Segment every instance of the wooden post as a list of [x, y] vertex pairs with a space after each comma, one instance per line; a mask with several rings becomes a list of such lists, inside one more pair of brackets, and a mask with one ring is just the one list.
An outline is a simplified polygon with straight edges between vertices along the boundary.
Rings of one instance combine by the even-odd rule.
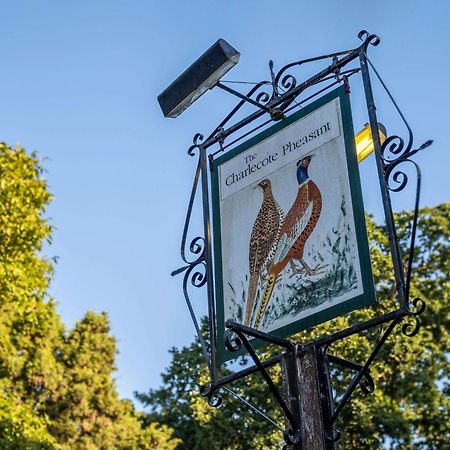
[[[283, 388], [284, 396], [286, 402], [299, 424], [300, 438], [301, 443], [297, 445], [286, 446], [290, 450], [325, 450], [336, 449], [335, 445], [326, 440], [325, 434], [324, 415], [328, 417], [330, 411], [323, 411], [323, 409], [329, 402], [324, 402], [324, 396], [330, 393], [323, 393], [323, 377], [327, 377], [329, 374], [321, 374], [322, 378], [320, 383], [319, 368], [323, 371], [323, 365], [318, 363], [317, 359], [318, 355], [316, 349], [312, 348], [305, 351], [284, 353], [282, 360], [282, 370], [284, 389]], [[286, 427], [290, 427], [290, 423], [286, 423]], [[328, 389], [328, 383], [324, 384]]]

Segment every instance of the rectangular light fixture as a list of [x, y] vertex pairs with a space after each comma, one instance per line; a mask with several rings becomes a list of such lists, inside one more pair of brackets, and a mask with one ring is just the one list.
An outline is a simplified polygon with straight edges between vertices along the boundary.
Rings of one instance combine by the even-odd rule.
[[[370, 124], [365, 124], [364, 128], [355, 136], [356, 149], [357, 153], [358, 163], [362, 162], [362, 161], [374, 151], [374, 143], [372, 138], [372, 134]], [[378, 123], [378, 130], [381, 144], [385, 141], [387, 136], [386, 129], [381, 123]]]
[[178, 116], [205, 92], [215, 86], [222, 76], [223, 76], [238, 62], [240, 55], [232, 46], [223, 39], [220, 39], [214, 44], [187, 69], [158, 96], [158, 101], [165, 117], [169, 117], [173, 118]]

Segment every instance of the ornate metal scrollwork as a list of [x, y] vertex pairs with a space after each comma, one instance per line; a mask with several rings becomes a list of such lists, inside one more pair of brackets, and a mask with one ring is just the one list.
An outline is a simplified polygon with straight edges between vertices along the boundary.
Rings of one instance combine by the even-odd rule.
[[[195, 237], [189, 242], [189, 247], [186, 247], [193, 206], [197, 191], [201, 173], [200, 160], [197, 165], [187, 211], [183, 231], [180, 251], [181, 257], [186, 266], [180, 268], [172, 272], [172, 277], [179, 274], [186, 270], [190, 273], [192, 273], [193, 267], [201, 263], [205, 258], [205, 239], [200, 236]], [[194, 150], [200, 146], [199, 141], [203, 140], [203, 135], [197, 133], [193, 139], [193, 145], [189, 146], [188, 153], [190, 156], [194, 156]], [[202, 287], [206, 282], [206, 275], [202, 274], [194, 273], [192, 285], [196, 287]], [[196, 256], [193, 258], [187, 256], [187, 248], [190, 254]]]
[[189, 250], [192, 254], [197, 255], [199, 255], [199, 258], [198, 257], [195, 261], [189, 262], [187, 261], [185, 256], [185, 252], [183, 252], [182, 257], [182, 258], [185, 262], [190, 263], [196, 262], [199, 260], [197, 259], [203, 258], [204, 254], [205, 242], [203, 237], [198, 236], [193, 239], [192, 240], [189, 246]]
[[194, 136], [193, 140], [193, 144], [189, 147], [188, 152], [187, 152], [189, 156], [194, 156], [194, 150], [199, 148], [200, 144], [201, 146], [201, 141], [205, 140], [204, 139], [204, 136], [200, 133], [196, 133]]
[[381, 146], [381, 153], [384, 169], [386, 182], [389, 189], [394, 192], [398, 192], [404, 189], [408, 182], [408, 177], [405, 172], [399, 170], [399, 166], [407, 162], [412, 163], [416, 168], [419, 179], [420, 171], [418, 165], [413, 161], [410, 158], [420, 150], [431, 144], [432, 140], [417, 149], [412, 150], [414, 137], [410, 126], [395, 100], [381, 77], [371, 61], [367, 58], [371, 67], [401, 118], [407, 130], [408, 136], [408, 140], [406, 146], [404, 139], [397, 135], [390, 135]]
[[359, 386], [363, 393], [366, 395], [373, 393], [375, 389], [375, 384], [373, 379], [370, 373], [370, 369], [362, 370], [364, 368], [361, 365], [335, 356], [336, 355], [327, 355], [330, 362], [338, 365], [338, 366], [358, 372], [362, 371], [362, 377], [359, 382]]
[[200, 393], [202, 397], [206, 398], [208, 403], [211, 407], [216, 408], [220, 407], [223, 401], [222, 397], [216, 393], [219, 389], [219, 387], [215, 386], [203, 386], [201, 387], [200, 388]]
[[[267, 105], [271, 99], [272, 97], [269, 93], [265, 91], [262, 91], [257, 94], [255, 99], [256, 99], [257, 102], [263, 105]], [[266, 85], [265, 83], [264, 85]]]
[[[201, 328], [193, 309], [189, 293], [189, 285], [197, 288], [201, 288], [207, 283], [206, 258], [205, 254], [206, 248], [204, 237], [197, 236], [190, 240], [189, 245], [187, 245], [189, 228], [190, 224], [193, 206], [196, 195], [201, 174], [201, 165], [199, 160], [195, 174], [186, 215], [183, 232], [180, 251], [181, 257], [185, 265], [182, 267], [172, 272], [172, 276], [180, 274], [184, 272], [183, 283], [183, 294], [201, 346], [203, 355], [210, 371], [212, 370], [209, 352], [205, 341], [201, 332]], [[203, 139], [203, 135], [197, 133], [193, 139], [193, 144], [188, 150], [189, 156], [194, 156], [195, 149], [200, 148], [200, 143]]]
[[231, 330], [226, 330], [224, 337], [224, 343], [227, 350], [231, 352], [235, 352], [239, 351], [242, 347], [242, 341], [238, 336], [236, 333]]
[[[297, 81], [295, 77], [289, 74], [285, 75], [280, 81], [281, 76], [284, 71], [282, 67], [276, 76], [273, 69], [274, 68], [274, 64], [272, 60], [269, 63], [269, 67], [271, 75], [272, 95], [269, 100], [270, 103], [277, 101], [281, 96], [286, 94], [293, 90], [297, 86]], [[283, 112], [292, 102], [294, 99], [282, 103], [275, 108], [272, 112], [272, 119], [276, 120], [280, 120], [284, 117]], [[282, 91], [280, 94], [280, 90]]]
[[413, 321], [413, 323], [409, 322], [409, 321], [403, 324], [401, 329], [403, 335], [409, 337], [413, 337], [418, 334], [418, 333], [420, 329], [421, 323], [419, 318], [414, 316], [407, 316], [407, 321], [408, 319]]
[[415, 298], [412, 302], [409, 308], [411, 314], [408, 316], [406, 316], [406, 322], [402, 326], [402, 334], [408, 337], [412, 337], [416, 335], [419, 331], [421, 326], [420, 315], [425, 311], [426, 307], [426, 303], [420, 298]]
[[[318, 340], [308, 345], [318, 348], [325, 343], [330, 343], [383, 324], [389, 324], [374, 347], [366, 362], [362, 365], [340, 360], [341, 366], [356, 371], [330, 419], [330, 428], [327, 432], [327, 440], [334, 442], [339, 441], [340, 433], [333, 428], [337, 418], [355, 390], [359, 387], [365, 395], [375, 391], [375, 383], [368, 370], [393, 330], [399, 325], [404, 336], [415, 336], [420, 328], [420, 316], [425, 309], [425, 302], [419, 298], [409, 301], [409, 290], [417, 224], [421, 177], [419, 166], [411, 159], [417, 152], [429, 146], [433, 141], [428, 141], [418, 148], [413, 150], [413, 132], [386, 86], [366, 54], [369, 46], [377, 46], [380, 42], [380, 37], [363, 30], [357, 35], [363, 43], [354, 49], [297, 61], [286, 65], [275, 74], [273, 61], [269, 63], [271, 81], [262, 81], [256, 84], [244, 95], [230, 88], [221, 87], [241, 99], [205, 141], [201, 133], [196, 134], [188, 151], [189, 156], [195, 156], [197, 149], [199, 157], [186, 216], [181, 247], [181, 256], [184, 266], [174, 271], [172, 275], [184, 273], [183, 291], [211, 376], [210, 385], [201, 387], [200, 394], [207, 399], [209, 405], [218, 408], [222, 403], [222, 398], [218, 393], [221, 388], [227, 390], [226, 385], [255, 372], [260, 372], [291, 426], [284, 433], [285, 440], [290, 445], [300, 443], [299, 422], [280, 394], [267, 369], [282, 357], [275, 357], [262, 362], [255, 351], [249, 337], [272, 343], [290, 351], [297, 349], [292, 342], [234, 323], [229, 324], [223, 340], [229, 352], [239, 352], [244, 346], [254, 363], [254, 368], [248, 368], [223, 378], [216, 377], [215, 329], [211, 324], [215, 324], [214, 309], [210, 308], [210, 349], [206, 344], [192, 307], [188, 287], [200, 288], [211, 281], [212, 275], [208, 224], [205, 225], [205, 238], [200, 236], [188, 239], [189, 226], [194, 202], [200, 180], [203, 184], [204, 216], [209, 218], [207, 160], [212, 164], [214, 155], [271, 122], [282, 118], [284, 114], [305, 103], [334, 85], [344, 82], [347, 88], [347, 77], [361, 71], [371, 99], [368, 103], [369, 116], [375, 108], [369, 74], [368, 61], [401, 117], [408, 131], [407, 141], [396, 135], [389, 136], [381, 146], [377, 146], [377, 159], [382, 190], [386, 200], [386, 210], [393, 218], [389, 192], [401, 192], [408, 184], [409, 180], [402, 164], [414, 164], [417, 176], [416, 196], [405, 283], [402, 259], [394, 224], [389, 235], [394, 242], [391, 248], [393, 254], [398, 250], [394, 260], [400, 276], [396, 278], [400, 300], [400, 309]], [[331, 58], [330, 65], [301, 83], [291, 74], [291, 69], [307, 63]], [[225, 130], [225, 126], [247, 102], [258, 109]], [[224, 145], [225, 139], [264, 116], [266, 120]], [[305, 90], [324, 82], [308, 97], [296, 100]], [[345, 66], [360, 57], [360, 67], [343, 70]], [[219, 144], [219, 149], [214, 153], [207, 155], [206, 150], [214, 144]], [[209, 306], [214, 306], [214, 294], [208, 293]], [[377, 125], [376, 115], [373, 111], [370, 123]], [[250, 405], [257, 412], [267, 419], [265, 415]], [[295, 106], [288, 108], [295, 101]]]
[[[191, 254], [196, 257], [192, 259], [187, 256], [186, 246], [193, 206], [197, 191], [201, 173], [200, 160], [197, 165], [186, 215], [182, 237], [180, 253], [181, 254], [182, 261], [188, 265], [173, 272], [172, 276], [180, 273], [189, 268], [192, 273], [192, 269], [190, 266], [200, 264], [205, 258], [205, 239], [200, 236], [194, 237], [190, 242], [188, 249]], [[189, 146], [188, 153], [190, 156], [194, 156], [194, 152], [196, 148], [199, 148], [199, 141], [203, 140], [203, 135], [197, 133], [193, 139], [193, 145]], [[207, 279], [196, 274], [194, 274], [193, 282], [192, 284], [197, 287], [203, 286]]]
[[365, 53], [367, 49], [369, 44], [373, 46], [378, 46], [381, 41], [380, 37], [378, 35], [369, 33], [367, 30], [361, 30], [358, 34], [358, 38], [363, 41], [364, 41], [363, 46], [364, 51]]
[[415, 163], [409, 159], [413, 140], [412, 132], [409, 132], [409, 141], [405, 148], [404, 140], [401, 137], [394, 135], [388, 137], [383, 144], [381, 148], [381, 154], [383, 161], [385, 173], [385, 177], [388, 189], [394, 192], [399, 192], [405, 188], [408, 182], [408, 176], [402, 170], [398, 170], [398, 166], [406, 162], [412, 162], [415, 166]]
[[[188, 296], [187, 288], [189, 283], [194, 287], [199, 288], [205, 285], [207, 280], [206, 274], [205, 269], [206, 271], [205, 263], [202, 255], [198, 260], [189, 264], [185, 273], [183, 283], [183, 288], [185, 296], [189, 297]], [[197, 270], [200, 266], [201, 270]]]
[[[291, 90], [296, 87], [297, 83], [296, 78], [289, 74], [285, 75], [282, 79], [281, 76], [288, 67], [282, 68], [276, 76], [273, 69], [274, 65], [272, 60], [268, 62], [271, 75], [271, 81], [263, 81], [256, 84], [245, 96], [249, 98], [255, 97], [256, 102], [264, 106], [270, 107], [272, 103]], [[270, 93], [266, 88], [271, 86], [272, 90]], [[265, 90], [261, 90], [262, 87]], [[282, 109], [281, 107], [276, 109]]]
[[[413, 150], [413, 133], [406, 119], [386, 85], [369, 58], [365, 56], [366, 59], [391, 101], [398, 113], [407, 129], [408, 135], [408, 141], [406, 145], [404, 140], [400, 137], [396, 135], [389, 136], [382, 145], [380, 150], [386, 187], [392, 192], [401, 192], [407, 185], [409, 180], [407, 174], [401, 166], [407, 163], [411, 164], [415, 167], [417, 181], [416, 186], [416, 191], [411, 231], [411, 235], [408, 253], [406, 276], [406, 281], [404, 287], [404, 297], [407, 303], [409, 302], [409, 297], [415, 246], [415, 240], [418, 221], [420, 193], [421, 189], [421, 172], [417, 163], [411, 159], [415, 154], [431, 145], [434, 141], [428, 140], [419, 147]], [[402, 327], [403, 333], [409, 336], [417, 333], [420, 326], [420, 322], [415, 314], [415, 324], [406, 324]], [[367, 40], [376, 42], [373, 37], [367, 36], [368, 32], [361, 32], [361, 37], [365, 36]], [[407, 312], [411, 312], [408, 305], [406, 307]]]
[[[410, 158], [421, 150], [429, 146], [433, 141], [429, 140], [416, 149], [412, 150], [413, 137], [412, 132], [402, 113], [394, 102], [408, 130], [409, 138], [408, 144], [405, 147], [403, 139], [398, 136], [391, 136], [386, 139], [381, 148], [381, 156], [383, 163], [385, 180], [387, 188], [393, 192], [401, 192], [407, 185], [409, 180], [408, 176], [401, 166], [408, 163], [414, 166], [416, 173], [416, 189], [410, 241], [408, 254], [405, 289], [405, 298], [408, 303], [415, 247], [415, 240], [418, 222], [420, 193], [421, 191], [421, 172], [417, 163]], [[416, 324], [411, 331], [411, 326], [403, 326], [403, 333], [408, 336], [414, 336], [420, 327], [420, 321], [416, 317]]]
[[373, 379], [371, 375], [367, 372], [364, 375], [364, 377], [359, 384], [359, 386], [362, 392], [366, 395], [372, 394], [375, 390], [375, 384]]
[[412, 308], [410, 306], [410, 309], [412, 313], [412, 315], [416, 316], [420, 316], [425, 310], [426, 308], [426, 304], [424, 300], [420, 298], [417, 297], [411, 302]]
[[389, 136], [382, 145], [381, 150], [385, 171], [386, 182], [389, 189], [394, 192], [399, 192], [405, 188], [408, 182], [408, 176], [403, 170], [399, 169], [399, 166], [405, 163], [413, 164], [416, 170], [418, 180], [420, 177], [420, 170], [418, 165], [410, 158], [417, 153], [432, 144], [433, 140], [428, 140], [418, 148], [413, 150], [411, 149], [413, 140], [412, 134], [410, 131], [409, 142], [405, 148], [403, 139], [398, 136]]
[[[336, 82], [309, 97], [311, 98], [335, 84], [342, 81], [341, 75], [348, 77], [359, 71], [361, 69], [352, 69], [341, 72], [342, 61], [337, 58], [340, 56], [346, 56], [357, 50], [353, 49], [306, 59], [298, 61], [285, 65], [275, 74], [273, 61], [269, 61], [269, 65], [271, 76], [271, 81], [262, 81], [256, 84], [245, 95], [224, 87], [224, 83], [240, 83], [231, 81], [222, 81], [219, 86], [242, 99], [226, 117], [206, 140], [207, 143], [215, 136], [218, 129], [225, 126], [229, 121], [240, 109], [247, 102], [261, 106], [261, 108], [270, 113], [271, 119], [276, 121], [282, 119], [284, 116], [283, 112], [294, 102], [296, 97], [303, 92], [306, 88], [329, 80], [333, 78]], [[300, 88], [297, 82], [297, 78], [287, 71], [294, 67], [329, 58], [333, 58], [327, 74], [331, 76], [319, 76], [309, 79], [304, 88]], [[365, 32], [368, 36], [362, 35], [364, 50], [369, 44], [378, 46], [379, 40], [378, 36], [369, 34]], [[282, 98], [287, 96], [289, 97], [283, 101]], [[271, 86], [271, 92], [266, 88]]]

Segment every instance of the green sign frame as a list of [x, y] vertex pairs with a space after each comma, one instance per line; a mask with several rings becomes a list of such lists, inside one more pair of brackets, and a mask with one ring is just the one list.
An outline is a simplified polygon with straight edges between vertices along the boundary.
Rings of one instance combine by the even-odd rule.
[[[304, 330], [343, 315], [353, 310], [367, 306], [376, 300], [369, 250], [358, 164], [355, 145], [353, 125], [349, 95], [343, 86], [332, 91], [298, 111], [231, 150], [214, 161], [214, 169], [211, 175], [213, 227], [215, 294], [217, 325], [217, 351], [219, 363], [223, 363], [244, 353], [246, 351], [231, 352], [226, 349], [224, 341], [226, 315], [225, 311], [224, 284], [229, 282], [224, 277], [224, 250], [223, 245], [226, 240], [223, 229], [225, 218], [222, 209], [220, 179], [221, 167], [226, 163], [241, 155], [279, 133], [304, 119], [310, 117], [321, 108], [338, 99], [340, 110], [339, 125], [344, 144], [350, 196], [355, 235], [355, 242], [359, 263], [359, 280], [361, 293], [347, 299], [334, 304], [329, 299], [330, 305], [292, 322], [283, 324], [268, 332], [273, 335], [280, 337], [287, 337]], [[267, 344], [257, 339], [252, 339], [253, 348], [259, 348]], [[317, 147], [318, 151], [327, 144]], [[234, 178], [229, 178], [230, 184]], [[232, 320], [239, 321], [232, 317]]]

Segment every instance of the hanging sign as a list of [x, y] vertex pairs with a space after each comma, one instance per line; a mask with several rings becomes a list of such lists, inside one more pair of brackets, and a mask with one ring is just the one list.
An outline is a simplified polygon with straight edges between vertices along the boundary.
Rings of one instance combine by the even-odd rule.
[[[223, 362], [236, 356], [225, 349], [224, 342], [225, 323], [228, 319], [276, 336], [285, 337], [371, 303], [375, 299], [349, 99], [343, 88], [338, 88], [215, 160], [212, 180], [214, 249], [219, 359]], [[262, 345], [254, 340], [253, 345]]]

